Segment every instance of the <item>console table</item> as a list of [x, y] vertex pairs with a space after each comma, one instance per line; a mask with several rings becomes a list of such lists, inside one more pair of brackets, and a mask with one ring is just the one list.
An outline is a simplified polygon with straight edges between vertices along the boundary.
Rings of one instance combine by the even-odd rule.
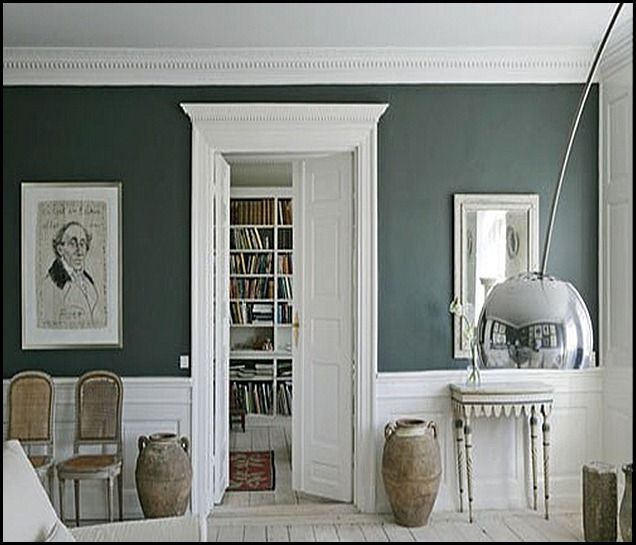
[[460, 511], [463, 512], [464, 478], [464, 464], [466, 468], [469, 516], [469, 521], [473, 522], [472, 504], [473, 500], [472, 473], [472, 440], [471, 417], [487, 416], [486, 417], [512, 416], [516, 417], [525, 414], [529, 419], [531, 446], [531, 459], [533, 491], [533, 509], [537, 510], [537, 438], [538, 414], [542, 415], [545, 514], [545, 518], [549, 519], [549, 454], [550, 432], [549, 418], [553, 403], [553, 387], [544, 383], [494, 383], [485, 385], [475, 386], [449, 384], [455, 424], [455, 430], [458, 476], [460, 499]]

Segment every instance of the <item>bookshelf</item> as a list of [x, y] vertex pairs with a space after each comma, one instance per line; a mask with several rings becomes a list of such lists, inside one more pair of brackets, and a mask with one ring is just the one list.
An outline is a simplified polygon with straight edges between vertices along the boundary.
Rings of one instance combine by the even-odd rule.
[[293, 263], [293, 223], [291, 190], [282, 188], [260, 189], [234, 188], [231, 193], [230, 210], [230, 371], [229, 376], [231, 397], [241, 410], [248, 414], [267, 415], [291, 415], [292, 397], [292, 371]]

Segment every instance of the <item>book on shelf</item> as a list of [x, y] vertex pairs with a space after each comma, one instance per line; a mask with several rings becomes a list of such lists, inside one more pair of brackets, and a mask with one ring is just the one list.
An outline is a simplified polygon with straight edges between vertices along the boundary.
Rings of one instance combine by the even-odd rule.
[[283, 277], [278, 279], [278, 299], [292, 299], [293, 295], [292, 285], [292, 281], [291, 277]]
[[272, 245], [273, 235], [272, 228], [252, 227], [238, 227], [230, 231], [230, 250], [272, 250]]
[[263, 278], [230, 278], [230, 291], [229, 293], [230, 299], [273, 299], [274, 295], [273, 288], [274, 284], [273, 279]]
[[292, 274], [293, 270], [292, 265], [292, 256], [289, 254], [283, 254], [278, 256], [278, 274]]
[[268, 274], [273, 275], [273, 257], [271, 253], [257, 254], [249, 254], [242, 253], [238, 254], [232, 254], [230, 257], [230, 274]]
[[291, 199], [279, 199], [278, 204], [278, 225], [287, 225], [291, 226], [293, 222], [292, 208], [292, 204]]
[[274, 199], [270, 198], [268, 199], [232, 199], [230, 206], [230, 222], [233, 224], [254, 224], [269, 225], [273, 224], [275, 219], [274, 214]]
[[293, 235], [291, 225], [289, 229], [279, 229], [278, 234], [278, 250], [291, 250], [293, 246]]

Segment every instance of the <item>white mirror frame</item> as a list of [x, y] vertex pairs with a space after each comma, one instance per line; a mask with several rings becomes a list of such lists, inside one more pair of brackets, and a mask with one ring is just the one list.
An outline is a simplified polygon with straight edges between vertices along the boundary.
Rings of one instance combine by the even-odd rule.
[[[534, 271], [538, 270], [539, 262], [539, 196], [535, 194], [454, 194], [454, 293], [453, 297], [464, 304], [465, 294], [465, 287], [462, 282], [465, 264], [463, 259], [465, 255], [466, 239], [466, 214], [473, 211], [488, 210], [523, 211], [527, 213], [528, 226], [527, 233], [527, 246], [529, 250], [529, 259], [528, 270]], [[453, 357], [457, 359], [467, 359], [472, 357], [470, 347], [463, 347], [461, 321], [459, 316], [453, 315]]]

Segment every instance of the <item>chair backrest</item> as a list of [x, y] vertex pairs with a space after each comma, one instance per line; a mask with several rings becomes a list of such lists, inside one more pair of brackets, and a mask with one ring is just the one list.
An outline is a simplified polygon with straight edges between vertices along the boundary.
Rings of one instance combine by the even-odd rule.
[[52, 449], [54, 437], [54, 417], [55, 393], [53, 381], [50, 375], [39, 371], [24, 371], [13, 376], [10, 380], [8, 396], [8, 422], [7, 439], [18, 439], [25, 447], [32, 445], [43, 445]]
[[77, 453], [80, 445], [100, 445], [112, 444], [116, 446], [118, 455], [121, 453], [123, 386], [121, 379], [113, 372], [102, 370], [86, 372], [78, 380], [76, 387], [76, 417], [75, 452]]

